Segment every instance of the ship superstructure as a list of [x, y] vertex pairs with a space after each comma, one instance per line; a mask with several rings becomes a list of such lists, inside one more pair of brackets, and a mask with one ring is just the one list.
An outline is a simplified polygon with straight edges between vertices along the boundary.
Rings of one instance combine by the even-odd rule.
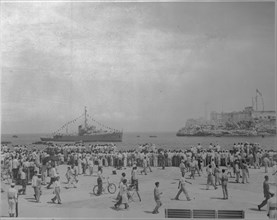
[[[122, 142], [123, 132], [109, 127], [102, 124], [92, 118], [87, 112], [86, 106], [83, 114], [77, 118], [65, 124], [59, 129], [53, 133], [53, 137], [41, 137], [42, 142], [43, 141], [49, 141], [70, 142]], [[72, 124], [76, 123], [81, 117], [84, 117], [84, 123], [78, 126], [78, 130], [76, 134], [68, 134], [68, 127]], [[101, 129], [97, 129], [97, 127], [92, 125], [89, 125], [88, 120], [89, 119], [90, 119], [101, 127]], [[66, 130], [65, 134], [61, 133], [62, 130]]]

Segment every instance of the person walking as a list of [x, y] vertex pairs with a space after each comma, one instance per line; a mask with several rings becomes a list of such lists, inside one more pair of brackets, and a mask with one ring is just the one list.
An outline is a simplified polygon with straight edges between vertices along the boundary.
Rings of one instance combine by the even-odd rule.
[[162, 150], [160, 153], [161, 159], [161, 166], [164, 171], [165, 168], [165, 154]]
[[234, 165], [235, 169], [236, 182], [239, 183], [240, 177], [240, 171], [239, 162], [237, 159], [235, 162], [235, 167]]
[[18, 189], [18, 193], [21, 194], [21, 192], [24, 196], [26, 193], [26, 187], [27, 183], [26, 174], [24, 171], [24, 169], [23, 169], [20, 174], [21, 183], [22, 187], [19, 191]]
[[118, 201], [114, 206], [116, 209], [119, 208], [120, 205], [123, 204], [125, 205], [125, 209], [128, 209], [129, 205], [128, 204], [128, 199], [127, 192], [128, 194], [127, 185], [127, 179], [124, 179], [122, 183], [120, 183], [120, 188], [119, 199]]
[[263, 183], [263, 188], [264, 198], [265, 198], [259, 206], [258, 204], [258, 207], [259, 211], [260, 211], [262, 207], [266, 205], [268, 200], [269, 200], [272, 193], [270, 193], [270, 189], [268, 179], [269, 181], [269, 177], [267, 175], [263, 178], [265, 179]]
[[246, 183], [249, 183], [248, 178], [248, 167], [246, 166], [248, 166], [245, 161], [246, 160], [242, 160], [242, 181], [243, 185], [246, 181]]
[[207, 174], [207, 184], [206, 189], [208, 190], [209, 188], [210, 183], [214, 188], [215, 189], [217, 189], [217, 187], [214, 182], [212, 170], [212, 165], [209, 165], [206, 170]]
[[135, 186], [136, 193], [139, 198], [139, 199], [141, 203], [141, 198], [139, 192], [138, 193], [139, 189], [138, 181], [137, 172], [137, 167], [134, 163], [131, 173], [131, 183], [134, 187]]
[[152, 172], [150, 159], [149, 154], [147, 157], [146, 155], [147, 167], [145, 168], [148, 168], [150, 172]]
[[12, 181], [11, 186], [8, 190], [7, 194], [9, 209], [9, 213], [10, 217], [15, 217], [16, 211], [16, 204], [18, 201], [18, 191], [13, 187], [15, 187], [15, 183], [13, 182]]
[[141, 175], [143, 172], [146, 176], [147, 175], [147, 171], [146, 170], [147, 166], [147, 162], [146, 155], [143, 160], [143, 170], [141, 170]]
[[61, 202], [60, 193], [61, 187], [60, 178], [61, 177], [57, 176], [54, 182], [54, 189], [53, 194], [55, 194], [55, 197], [51, 199], [54, 204], [57, 199], [58, 203], [58, 204], [62, 204]]
[[228, 180], [228, 176], [225, 171], [225, 169], [222, 169], [222, 174], [221, 181], [223, 193], [223, 199], [228, 199], [228, 193], [227, 186]]
[[93, 174], [93, 165], [94, 167], [93, 159], [91, 156], [88, 161], [89, 173], [90, 176], [94, 175]]
[[190, 163], [189, 162], [190, 172], [191, 172], [190, 177], [191, 179], [195, 179], [195, 172], [197, 164], [196, 160], [194, 160], [194, 157], [192, 157]]
[[270, 219], [277, 219], [277, 199], [275, 195], [275, 193], [274, 195], [272, 192], [271, 197], [267, 202], [267, 215], [269, 218]]
[[72, 165], [71, 169], [69, 166], [66, 174], [66, 175], [69, 179], [68, 178], [68, 183], [66, 187], [67, 189], [71, 187], [73, 185], [74, 188], [77, 188], [76, 182], [77, 183], [75, 178], [74, 171], [74, 165]]
[[98, 175], [97, 182], [98, 188], [97, 195], [101, 195], [103, 190], [103, 181], [104, 177], [102, 176], [102, 172], [98, 171]]
[[231, 179], [233, 177], [232, 174], [232, 169], [230, 163], [227, 163], [227, 175], [230, 175]]
[[12, 161], [12, 173], [13, 181], [17, 182], [18, 180], [18, 173], [20, 164], [19, 163], [17, 156], [13, 158]]
[[220, 170], [218, 165], [217, 164], [214, 170], [215, 182], [215, 184], [216, 186], [221, 184], [220, 177]]
[[[71, 167], [75, 182], [78, 183], [79, 179], [78, 181], [78, 168], [76, 164], [74, 165], [76, 166], [72, 165]], [[98, 167], [99, 169], [99, 166]]]
[[276, 161], [273, 161], [272, 174], [273, 177], [274, 175], [274, 185], [276, 185], [277, 183], [277, 165]]
[[50, 182], [47, 187], [47, 189], [50, 189], [50, 187], [54, 182], [57, 176], [57, 172], [55, 166], [55, 164], [53, 164], [50, 170], [49, 177], [50, 175]]
[[155, 214], [159, 213], [158, 209], [162, 206], [161, 198], [162, 192], [159, 191], [159, 182], [155, 182], [154, 195], [154, 199], [156, 203], [156, 207], [154, 209], [152, 213]]
[[[121, 185], [123, 182], [125, 178], [126, 180], [126, 174], [124, 171], [121, 175], [121, 177], [118, 188], [120, 189]], [[118, 201], [120, 198], [120, 190], [119, 190], [118, 194], [116, 198]]]
[[37, 171], [35, 171], [34, 176], [32, 178], [32, 186], [34, 190], [34, 196], [37, 201], [36, 195], [37, 191], [37, 182], [38, 176], [37, 175]]
[[270, 162], [270, 161], [267, 155], [266, 155], [263, 160], [264, 165], [265, 169], [265, 173], [268, 173], [268, 169]]
[[185, 194], [187, 200], [189, 201], [191, 200], [189, 196], [185, 185], [186, 185], [186, 183], [192, 184], [192, 183], [185, 180], [185, 177], [182, 176], [179, 181], [178, 188], [179, 190], [177, 194], [174, 199], [177, 200], [179, 200], [179, 197], [182, 192]]
[[42, 183], [41, 174], [38, 174], [37, 177], [37, 182], [36, 180], [37, 184], [36, 182], [37, 186], [36, 184], [35, 197], [37, 202], [40, 203], [40, 197], [42, 193], [41, 186]]
[[71, 174], [71, 170], [70, 167], [68, 167], [66, 172], [65, 176], [67, 180], [66, 184], [68, 184], [70, 181]]
[[185, 173], [186, 167], [184, 163], [184, 159], [182, 159], [180, 165], [179, 166], [182, 177], [186, 176], [185, 175]]

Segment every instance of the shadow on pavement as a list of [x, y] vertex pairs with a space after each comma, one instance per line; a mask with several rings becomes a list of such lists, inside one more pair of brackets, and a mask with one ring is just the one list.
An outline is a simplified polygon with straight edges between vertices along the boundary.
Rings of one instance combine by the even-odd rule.
[[123, 208], [119, 208], [121, 207], [117, 208], [116, 208], [113, 206], [111, 207], [110, 208], [116, 211], [129, 211], [125, 209]]
[[257, 208], [249, 208], [249, 210], [256, 211], [261, 212], [265, 212], [267, 210], [262, 210], [258, 211], [260, 210]]
[[213, 199], [224, 200], [222, 197], [210, 197], [210, 199]]

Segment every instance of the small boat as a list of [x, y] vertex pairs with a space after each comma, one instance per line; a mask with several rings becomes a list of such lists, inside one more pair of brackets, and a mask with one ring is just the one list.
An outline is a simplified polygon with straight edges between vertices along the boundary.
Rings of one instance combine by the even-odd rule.
[[152, 135], [148, 137], [152, 138], [156, 138], [158, 136]]
[[16, 135], [11, 136], [14, 138], [18, 138], [18, 136]]
[[141, 137], [139, 135], [136, 137]]

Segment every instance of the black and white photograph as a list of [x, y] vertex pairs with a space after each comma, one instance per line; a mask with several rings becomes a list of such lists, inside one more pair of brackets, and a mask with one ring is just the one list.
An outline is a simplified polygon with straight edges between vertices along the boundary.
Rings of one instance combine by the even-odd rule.
[[22, 1], [4, 0], [0, 2], [1, 28], [1, 57], [1, 199], [0, 218], [45, 219], [161, 219], [169, 218], [204, 219], [277, 219], [277, 197], [276, 74], [276, 0], [200, 1], [185, 0], [169, 1], [80, 1], [30, 0]]

